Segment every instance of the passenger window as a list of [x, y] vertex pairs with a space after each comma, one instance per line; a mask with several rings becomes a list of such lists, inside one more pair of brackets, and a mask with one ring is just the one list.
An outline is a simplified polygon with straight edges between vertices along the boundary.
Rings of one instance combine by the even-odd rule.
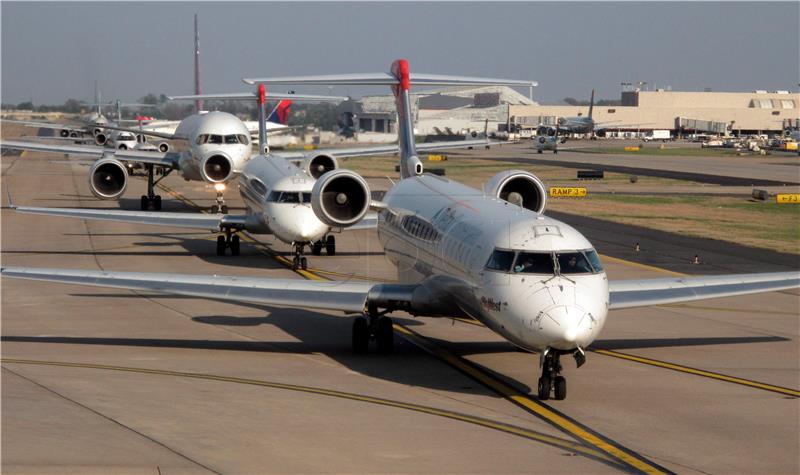
[[591, 266], [583, 253], [577, 252], [570, 252], [568, 253], [556, 253], [561, 275], [562, 274], [592, 273], [593, 271]]
[[507, 272], [511, 270], [511, 265], [514, 261], [514, 251], [502, 251], [496, 248], [486, 264], [486, 269], [497, 270]]
[[595, 272], [599, 272], [598, 273], [603, 271], [603, 267], [596, 251], [592, 249], [584, 252], [591, 265]]
[[552, 255], [547, 253], [520, 252], [516, 260], [514, 267], [514, 273], [539, 274], [554, 274], [555, 271], [553, 261]]

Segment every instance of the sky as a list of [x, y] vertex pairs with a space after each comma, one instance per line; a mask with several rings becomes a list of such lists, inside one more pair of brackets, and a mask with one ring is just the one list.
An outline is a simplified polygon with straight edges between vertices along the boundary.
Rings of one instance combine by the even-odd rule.
[[[38, 104], [61, 104], [68, 98], [93, 100], [94, 80], [98, 80], [104, 99], [136, 100], [148, 93], [192, 94], [193, 13], [199, 14], [203, 92], [238, 92], [248, 90], [241, 77], [386, 71], [394, 58], [407, 57], [412, 71], [434, 74], [453, 74], [539, 81], [533, 97], [541, 103], [557, 103], [567, 96], [587, 100], [592, 88], [597, 88], [597, 98], [618, 99], [622, 82], [648, 81], [648, 85], [682, 90], [749, 91], [757, 89], [797, 91], [800, 73], [800, 2], [767, 3], [759, 2], [714, 3], [710, 2], [627, 3], [605, 2], [540, 3], [456, 2], [430, 3], [398, 2], [315, 3], [119, 2], [0, 2], [1, 49], [0, 95], [4, 104], [32, 100]], [[333, 94], [383, 94], [379, 88], [336, 88]], [[319, 90], [295, 88], [299, 92], [329, 92]]]

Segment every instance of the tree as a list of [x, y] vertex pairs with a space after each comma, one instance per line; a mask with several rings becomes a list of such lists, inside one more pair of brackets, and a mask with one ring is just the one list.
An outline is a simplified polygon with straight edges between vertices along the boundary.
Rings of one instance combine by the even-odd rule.
[[64, 112], [71, 113], [77, 113], [81, 112], [82, 106], [80, 102], [74, 99], [70, 98], [64, 104], [63, 108]]
[[23, 102], [18, 104], [15, 109], [22, 110], [33, 110], [34, 108], [32, 101], [26, 101], [28, 102]]
[[140, 102], [146, 104], [154, 105], [158, 105], [159, 103], [159, 99], [155, 94], [149, 93], [148, 94], [140, 99]]

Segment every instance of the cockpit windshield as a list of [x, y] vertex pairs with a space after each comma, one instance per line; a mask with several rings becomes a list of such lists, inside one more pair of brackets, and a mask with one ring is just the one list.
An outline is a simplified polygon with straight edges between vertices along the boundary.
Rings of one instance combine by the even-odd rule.
[[595, 250], [591, 249], [580, 251], [554, 252], [536, 252], [495, 249], [485, 266], [487, 270], [509, 273], [552, 275], [558, 274], [577, 274], [598, 273], [604, 271], [599, 259]]
[[245, 135], [241, 135], [231, 134], [224, 137], [225, 144], [242, 144], [247, 145], [249, 142]]
[[286, 203], [311, 203], [311, 193], [289, 192], [276, 191], [272, 191], [269, 195], [267, 199], [268, 202]]

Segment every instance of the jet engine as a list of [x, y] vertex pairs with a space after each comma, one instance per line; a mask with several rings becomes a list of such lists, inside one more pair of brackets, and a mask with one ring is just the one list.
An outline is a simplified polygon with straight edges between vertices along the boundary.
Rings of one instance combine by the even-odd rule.
[[497, 174], [488, 181], [484, 188], [487, 194], [491, 195], [537, 213], [542, 213], [546, 207], [547, 195], [547, 191], [545, 186], [539, 178], [528, 172], [519, 170], [503, 171]]
[[202, 163], [201, 169], [204, 180], [213, 183], [224, 182], [228, 180], [233, 172], [233, 168], [231, 160], [227, 156], [220, 154], [214, 154], [204, 159]]
[[330, 171], [338, 169], [338, 163], [335, 157], [331, 155], [316, 155], [307, 161], [305, 169], [308, 174], [314, 178], [317, 179], [324, 174]]
[[89, 179], [90, 187], [93, 194], [101, 199], [115, 199], [122, 195], [126, 189], [128, 178], [128, 173], [126, 168], [123, 163], [113, 158], [102, 158], [94, 163], [90, 170]]
[[368, 185], [362, 177], [353, 171], [342, 169], [338, 169], [323, 174], [316, 182], [312, 190], [311, 202], [313, 211], [320, 220], [328, 226], [337, 227], [347, 227], [360, 221], [369, 209], [371, 198], [371, 193]]
[[69, 137], [69, 130], [65, 129], [61, 129], [63, 130], [60, 130], [60, 136], [64, 138]]
[[95, 136], [95, 140], [96, 144], [101, 146], [106, 144], [108, 139], [106, 135], [103, 133], [97, 133]]
[[158, 144], [158, 149], [160, 152], [165, 153], [169, 152], [170, 148], [170, 147], [169, 143], [165, 142], [162, 142]]

